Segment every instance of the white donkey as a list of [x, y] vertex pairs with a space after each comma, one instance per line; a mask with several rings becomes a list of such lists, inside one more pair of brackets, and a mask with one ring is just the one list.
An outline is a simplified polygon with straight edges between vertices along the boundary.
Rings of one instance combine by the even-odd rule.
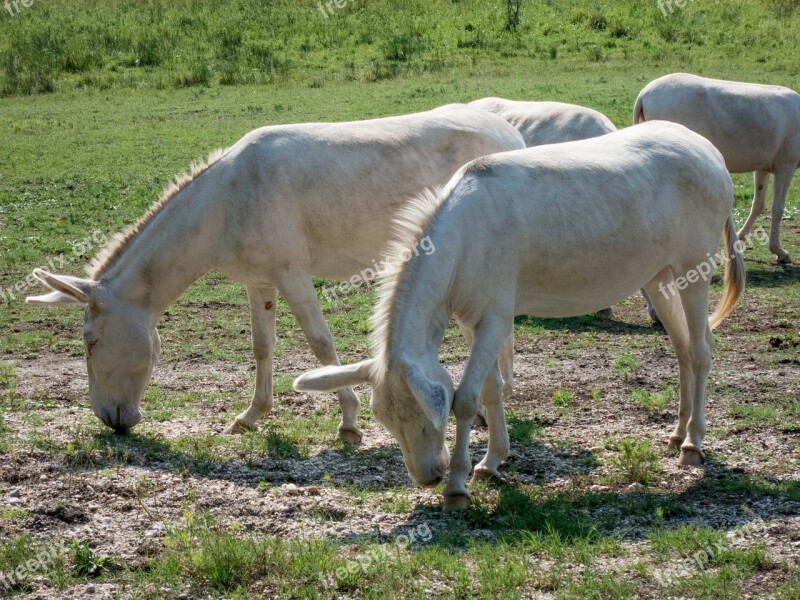
[[650, 82], [639, 94], [635, 102], [633, 118], [635, 124], [647, 120], [667, 120], [680, 123], [709, 139], [720, 151], [730, 172], [754, 172], [755, 190], [750, 214], [738, 235], [742, 240], [749, 234], [758, 216], [764, 211], [769, 174], [775, 174], [769, 247], [780, 263], [790, 263], [790, 255], [780, 247], [779, 229], [788, 190], [794, 173], [800, 165], [800, 94], [784, 87], [734, 82], [705, 78], [689, 74], [678, 73], [665, 76]]
[[[342, 280], [361, 270], [372, 269], [390, 236], [392, 219], [398, 208], [427, 187], [444, 184], [463, 164], [482, 155], [525, 147], [519, 133], [498, 116], [463, 105], [449, 105], [432, 111], [397, 117], [346, 123], [318, 123], [265, 127], [252, 131], [227, 150], [221, 151], [169, 188], [137, 225], [117, 239], [99, 256], [88, 280], [36, 270], [33, 274], [55, 291], [46, 295], [28, 298], [28, 302], [50, 305], [81, 303], [86, 306], [84, 334], [91, 406], [96, 415], [109, 427], [125, 431], [140, 422], [140, 403], [161, 348], [156, 324], [167, 309], [189, 285], [211, 269], [220, 269], [231, 278], [246, 285], [250, 304], [253, 349], [256, 361], [256, 386], [251, 404], [227, 430], [234, 433], [253, 425], [273, 404], [272, 383], [278, 289], [297, 318], [316, 357], [324, 364], [339, 364], [331, 334], [321, 312], [311, 275]], [[338, 433], [350, 443], [362, 438], [357, 424], [358, 398], [350, 388], [338, 392], [343, 416]]]
[[[709, 141], [676, 123], [654, 122], [589, 140], [503, 153], [478, 159], [462, 167], [437, 198], [424, 198], [402, 212], [400, 249], [422, 236], [429, 236], [437, 250], [429, 256], [414, 257], [383, 282], [380, 302], [375, 311], [374, 358], [346, 366], [327, 367], [308, 372], [295, 381], [296, 390], [329, 391], [363, 382], [372, 383], [372, 410], [399, 443], [411, 478], [426, 487], [441, 482], [450, 463], [444, 435], [451, 408], [457, 420], [455, 449], [445, 493], [445, 509], [463, 509], [471, 503], [465, 480], [470, 471], [469, 435], [482, 390], [489, 428], [488, 453], [475, 468], [475, 478], [499, 476], [498, 468], [509, 454], [509, 441], [504, 419], [498, 353], [513, 326], [513, 316], [522, 313], [545, 317], [563, 317], [589, 313], [619, 301], [642, 286], [650, 292], [675, 349], [680, 373], [680, 417], [668, 447], [680, 450], [680, 464], [701, 464], [705, 431], [706, 382], [711, 363], [712, 329], [729, 313], [745, 287], [744, 264], [732, 219], [733, 187], [722, 157]], [[457, 390], [438, 360], [438, 351], [451, 313], [473, 331], [473, 342], [464, 374]], [[725, 290], [718, 309], [708, 320], [709, 258], [717, 251], [722, 231], [725, 236]]]
[[581, 140], [600, 136], [617, 130], [609, 118], [598, 111], [578, 105], [546, 101], [515, 101], [493, 97], [488, 97], [468, 103], [471, 106], [492, 112], [502, 117], [520, 132], [527, 147]]

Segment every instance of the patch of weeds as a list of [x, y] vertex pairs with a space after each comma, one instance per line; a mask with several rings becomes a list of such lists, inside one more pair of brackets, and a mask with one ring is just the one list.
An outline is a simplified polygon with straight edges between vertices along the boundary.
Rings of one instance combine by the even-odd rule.
[[[36, 543], [28, 533], [18, 537], [0, 541], [0, 573], [5, 574], [6, 579], [2, 580], [3, 587], [10, 584], [10, 589], [6, 587], [4, 591], [19, 592], [26, 592], [31, 590], [28, 580], [45, 574], [56, 586], [62, 585], [66, 579], [64, 565], [63, 547], [52, 543], [48, 544]], [[13, 576], [13, 582], [8, 576]]]
[[270, 458], [275, 459], [299, 459], [308, 457], [308, 449], [300, 446], [286, 435], [271, 428], [266, 435], [266, 446]]
[[[668, 566], [655, 576], [673, 595], [695, 598], [740, 598], [741, 586], [745, 579], [757, 571], [770, 568], [771, 562], [763, 546], [759, 544], [749, 548], [731, 548], [723, 531], [688, 525], [683, 525], [674, 530], [658, 528], [647, 533], [656, 556], [668, 560]], [[676, 557], [683, 557], [676, 562]]]
[[[164, 540], [164, 553], [147, 565], [147, 572], [139, 574], [151, 581], [162, 582], [171, 586], [190, 584], [195, 598], [211, 591], [229, 596], [246, 597], [248, 588], [257, 581], [275, 581], [277, 596], [309, 597], [311, 586], [319, 584], [319, 574], [330, 572], [343, 565], [344, 560], [337, 558], [335, 544], [323, 539], [284, 541], [276, 538], [235, 535], [236, 532], [217, 525], [210, 513], [186, 514], [186, 527], [171, 531]], [[280, 578], [275, 580], [275, 573], [280, 573]]]
[[602, 400], [602, 392], [599, 388], [595, 387], [590, 390], [590, 395], [595, 404], [595, 405], [599, 405]]
[[269, 483], [264, 481], [260, 481], [256, 487], [256, 491], [260, 493], [264, 493], [268, 491], [272, 488], [272, 484]]
[[29, 511], [25, 509], [8, 508], [0, 509], [0, 521], [10, 521], [18, 519], [23, 519], [27, 517], [29, 513]]
[[552, 357], [546, 357], [544, 363], [545, 368], [549, 370], [557, 370], [561, 368], [561, 363], [556, 359]]
[[747, 428], [766, 427], [776, 424], [777, 420], [776, 410], [773, 407], [749, 404], [749, 405], [736, 404], [729, 409], [730, 414], [737, 419], [742, 426]]
[[670, 386], [660, 393], [642, 389], [632, 390], [631, 395], [638, 406], [653, 414], [657, 415], [662, 414], [665, 409], [674, 401], [677, 396], [676, 389]]
[[575, 395], [573, 392], [566, 390], [560, 389], [553, 393], [552, 400], [554, 407], [562, 409], [568, 408], [574, 399]]
[[626, 353], [616, 356], [613, 360], [611, 366], [613, 370], [623, 377], [626, 382], [627, 382], [630, 376], [638, 371], [640, 367], [640, 363], [631, 355]]
[[5, 406], [9, 408], [16, 405], [17, 397], [17, 377], [15, 368], [13, 364], [4, 361], [0, 361], [0, 398]]
[[541, 433], [543, 426], [540, 422], [534, 419], [523, 418], [513, 414], [509, 414], [507, 420], [509, 437], [511, 442], [524, 445], [528, 445], [532, 443], [535, 437]]
[[7, 435], [10, 431], [4, 420], [3, 416], [0, 412], [0, 454], [7, 454], [10, 450], [10, 443]]
[[67, 443], [63, 450], [67, 464], [79, 468], [89, 468], [108, 465], [119, 465], [126, 464], [129, 460], [128, 452], [117, 447], [108, 442], [102, 443], [101, 437], [90, 437], [80, 436], [71, 442]]
[[96, 578], [104, 573], [114, 569], [114, 564], [112, 559], [108, 556], [99, 554], [84, 541], [75, 540], [72, 544], [73, 562], [72, 571], [75, 576], [82, 578]]
[[600, 573], [590, 568], [583, 571], [577, 578], [570, 577], [565, 584], [560, 585], [556, 595], [557, 599], [594, 598], [606, 600], [626, 600], [637, 596], [637, 587], [635, 583], [627, 580], [614, 573]]
[[661, 473], [662, 469], [658, 455], [649, 440], [630, 437], [624, 437], [615, 444], [615, 450], [619, 453], [609, 459], [609, 466], [613, 469], [612, 478], [616, 483], [630, 484], [634, 483], [649, 484], [655, 475]]
[[292, 386], [295, 376], [288, 374], [279, 374], [273, 378], [273, 394], [280, 395], [288, 393], [293, 391]]

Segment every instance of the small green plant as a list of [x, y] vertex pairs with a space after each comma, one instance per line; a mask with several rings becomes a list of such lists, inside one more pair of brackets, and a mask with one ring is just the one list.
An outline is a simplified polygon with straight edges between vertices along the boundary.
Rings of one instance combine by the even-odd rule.
[[639, 407], [644, 409], [653, 414], [661, 414], [667, 407], [670, 403], [674, 401], [677, 395], [675, 389], [671, 386], [666, 388], [663, 392], [659, 393], [643, 389], [638, 389], [631, 392], [632, 397]]
[[640, 365], [636, 359], [631, 355], [626, 353], [616, 356], [613, 360], [611, 366], [613, 370], [622, 375], [625, 381], [627, 382], [630, 375], [638, 371]]
[[590, 390], [590, 393], [591, 397], [596, 405], [600, 403], [602, 400], [602, 393], [600, 389], [596, 387], [595, 387]]
[[558, 408], [567, 408], [574, 399], [574, 393], [570, 391], [561, 389], [554, 392], [552, 399], [553, 405]]
[[626, 437], [619, 440], [615, 446], [618, 454], [610, 458], [609, 463], [614, 472], [612, 477], [618, 483], [629, 484], [638, 483], [647, 485], [651, 481], [653, 476], [662, 472], [658, 455], [649, 440]]
[[263, 493], [267, 491], [272, 488], [271, 484], [265, 481], [260, 481], [257, 486], [256, 489], [258, 492]]
[[14, 404], [17, 398], [17, 380], [16, 371], [13, 364], [6, 362], [0, 362], [0, 394], [0, 398], [6, 406], [10, 406]]
[[100, 576], [103, 572], [112, 570], [114, 565], [112, 559], [108, 556], [98, 554], [89, 546], [87, 542], [75, 540], [72, 545], [73, 556], [74, 564], [72, 569], [75, 576], [86, 578], [95, 578]]

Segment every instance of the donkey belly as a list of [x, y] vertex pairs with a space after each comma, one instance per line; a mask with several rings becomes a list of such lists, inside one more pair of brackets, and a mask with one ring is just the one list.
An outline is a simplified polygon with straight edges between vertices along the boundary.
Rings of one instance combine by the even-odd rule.
[[577, 316], [600, 311], [619, 302], [634, 293], [657, 274], [668, 262], [643, 248], [642, 253], [618, 257], [606, 254], [604, 258], [588, 258], [583, 262], [571, 260], [555, 264], [543, 264], [533, 265], [522, 272], [518, 281], [516, 313], [540, 317], [562, 317]]

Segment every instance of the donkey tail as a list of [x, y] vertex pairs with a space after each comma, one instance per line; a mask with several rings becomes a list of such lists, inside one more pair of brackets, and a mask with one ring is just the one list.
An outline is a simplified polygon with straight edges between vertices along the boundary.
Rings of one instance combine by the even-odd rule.
[[635, 125], [641, 123], [645, 121], [643, 106], [642, 97], [641, 92], [637, 97], [635, 103], [633, 111], [633, 124]]
[[726, 258], [723, 296], [714, 312], [709, 318], [709, 324], [712, 330], [729, 314], [744, 291], [746, 276], [741, 244], [739, 243], [736, 231], [734, 227], [732, 214], [728, 216], [725, 226], [725, 234]]

